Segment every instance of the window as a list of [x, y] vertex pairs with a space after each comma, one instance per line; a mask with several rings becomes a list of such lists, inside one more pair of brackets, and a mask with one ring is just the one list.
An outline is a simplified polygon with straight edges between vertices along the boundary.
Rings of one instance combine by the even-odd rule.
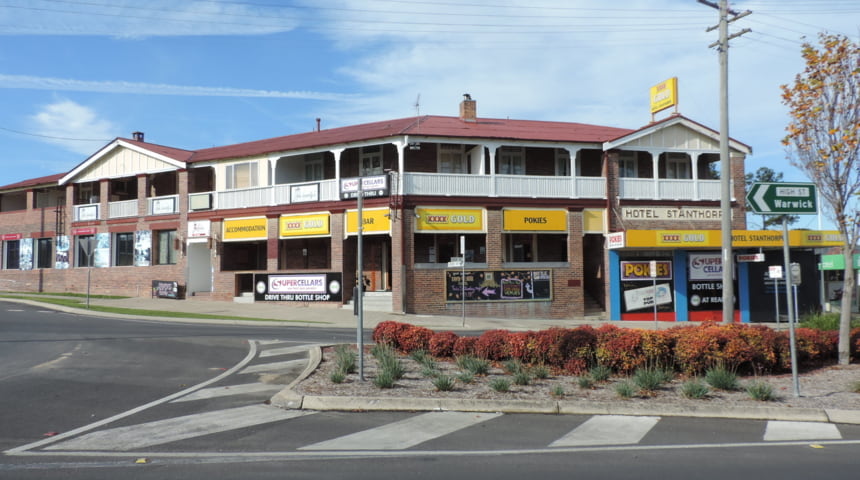
[[6, 270], [16, 270], [20, 268], [20, 240], [13, 240], [9, 241], [6, 241], [4, 245], [4, 265]]
[[525, 160], [524, 149], [521, 147], [501, 147], [498, 157], [498, 174], [517, 175], [525, 175]]
[[81, 235], [75, 237], [75, 267], [92, 267], [94, 264], [94, 252], [96, 244], [94, 235]]
[[250, 188], [258, 186], [258, 165], [255, 161], [241, 164], [229, 165], [226, 168], [226, 189], [235, 189]]
[[415, 263], [447, 263], [454, 257], [465, 256], [465, 262], [486, 263], [486, 236], [482, 234], [465, 235], [466, 241], [465, 252], [460, 251], [460, 234], [415, 234]]
[[309, 181], [324, 180], [324, 174], [323, 153], [316, 153], [314, 154], [309, 154], [305, 156], [305, 168], [304, 181]]
[[468, 173], [467, 155], [465, 153], [465, 148], [463, 145], [451, 144], [440, 144], [438, 152], [438, 173]]
[[134, 263], [134, 254], [135, 236], [134, 232], [128, 232], [124, 233], [117, 233], [114, 240], [115, 248], [114, 266], [132, 266]]
[[53, 264], [53, 242], [51, 238], [40, 238], [36, 239], [35, 260], [36, 268], [42, 269], [47, 268], [51, 268]]
[[568, 150], [564, 149], [555, 149], [555, 176], [570, 176], [570, 154]]
[[75, 204], [80, 205], [99, 203], [99, 192], [100, 186], [98, 182], [87, 182], [87, 183], [76, 184], [76, 191]]
[[518, 233], [516, 234], [504, 234], [504, 262], [567, 262], [567, 235], [561, 234], [547, 234]]
[[690, 161], [687, 155], [682, 153], [668, 153], [666, 156], [666, 178], [671, 179], [691, 179]]
[[637, 153], [625, 151], [619, 153], [618, 167], [619, 165], [619, 177], [632, 178], [638, 178], [638, 168]]
[[383, 174], [382, 157], [382, 147], [378, 145], [377, 146], [361, 147], [361, 176], [378, 175]]
[[177, 262], [176, 230], [165, 230], [154, 232], [154, 248], [155, 254], [154, 263], [157, 265], [170, 265], [178, 263]]

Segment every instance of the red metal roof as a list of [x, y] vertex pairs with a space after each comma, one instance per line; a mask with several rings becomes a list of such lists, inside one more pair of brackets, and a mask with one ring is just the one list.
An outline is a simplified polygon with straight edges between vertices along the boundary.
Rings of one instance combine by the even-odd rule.
[[122, 138], [116, 139], [139, 147], [146, 150], [159, 154], [177, 161], [186, 162], [189, 160], [194, 153], [193, 151], [185, 150], [161, 145], [138, 141], [132, 139]]
[[3, 186], [0, 186], [0, 190], [11, 190], [21, 188], [34, 187], [38, 186], [57, 185], [58, 180], [63, 177], [65, 173], [51, 175], [37, 178], [24, 180], [19, 182]]
[[433, 116], [424, 116], [391, 120], [323, 130], [199, 150], [194, 153], [189, 163], [208, 161], [231, 158], [238, 158], [277, 152], [344, 144], [407, 135], [415, 136], [511, 140], [522, 141], [548, 141], [570, 143], [600, 143], [629, 134], [635, 130], [576, 123], [480, 118], [473, 122], [466, 122], [457, 117]]

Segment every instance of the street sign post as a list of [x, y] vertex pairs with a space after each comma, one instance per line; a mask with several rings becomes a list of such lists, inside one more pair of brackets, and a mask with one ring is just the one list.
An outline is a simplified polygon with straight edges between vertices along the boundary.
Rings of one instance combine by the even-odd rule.
[[779, 183], [757, 182], [752, 184], [746, 198], [754, 213], [766, 215], [783, 215], [783, 244], [784, 262], [786, 274], [786, 293], [789, 325], [790, 347], [794, 393], [795, 398], [800, 395], [796, 361], [796, 350], [794, 326], [795, 321], [795, 312], [792, 308], [794, 294], [793, 285], [795, 278], [790, 259], [790, 252], [788, 238], [788, 225], [785, 215], [818, 214], [816, 185], [812, 183]]
[[817, 197], [815, 184], [809, 183], [778, 183], [756, 182], [751, 187], [746, 197], [753, 212], [759, 214], [784, 215], [817, 214]]

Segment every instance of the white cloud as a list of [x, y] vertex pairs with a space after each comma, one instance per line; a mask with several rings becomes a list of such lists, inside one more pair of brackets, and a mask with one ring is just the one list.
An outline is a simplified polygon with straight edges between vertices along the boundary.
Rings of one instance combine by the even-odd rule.
[[283, 91], [244, 89], [227, 87], [190, 86], [119, 81], [91, 81], [45, 77], [0, 74], [0, 88], [17, 89], [27, 89], [61, 91], [75, 91], [124, 94], [163, 95], [192, 96], [282, 98], [314, 100], [337, 100], [350, 97], [347, 95], [322, 92], [300, 91]]
[[108, 120], [101, 118], [97, 112], [90, 108], [69, 100], [62, 100], [55, 103], [44, 106], [41, 110], [30, 117], [33, 130], [47, 142], [57, 145], [72, 152], [89, 155], [96, 151], [116, 136], [117, 127]]
[[258, 35], [289, 31], [295, 28], [297, 21], [293, 10], [285, 7], [244, 4], [233, 2], [154, 0], [143, 2], [120, 0], [102, 3], [86, 2], [61, 2], [46, 0], [13, 0], [0, 11], [0, 34], [23, 35], [88, 35], [133, 38], [158, 36]]

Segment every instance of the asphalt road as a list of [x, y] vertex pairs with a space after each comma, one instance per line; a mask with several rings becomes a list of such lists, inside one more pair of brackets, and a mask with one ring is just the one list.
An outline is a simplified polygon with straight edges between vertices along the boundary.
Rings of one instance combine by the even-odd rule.
[[[302, 366], [305, 344], [354, 342], [354, 331], [318, 328], [221, 326], [95, 318], [0, 302], [0, 452], [0, 479], [85, 479], [374, 478], [425, 478], [520, 479], [537, 474], [547, 478], [598, 478], [723, 479], [727, 476], [796, 479], [825, 475], [853, 479], [859, 466], [860, 426], [820, 424], [823, 433], [796, 436], [797, 425], [776, 425], [762, 421], [672, 418], [606, 417], [505, 414], [451, 414], [447, 412], [289, 412], [265, 405], [265, 399]], [[776, 427], [788, 428], [784, 437], [765, 438]], [[235, 394], [248, 386], [264, 390]]]

